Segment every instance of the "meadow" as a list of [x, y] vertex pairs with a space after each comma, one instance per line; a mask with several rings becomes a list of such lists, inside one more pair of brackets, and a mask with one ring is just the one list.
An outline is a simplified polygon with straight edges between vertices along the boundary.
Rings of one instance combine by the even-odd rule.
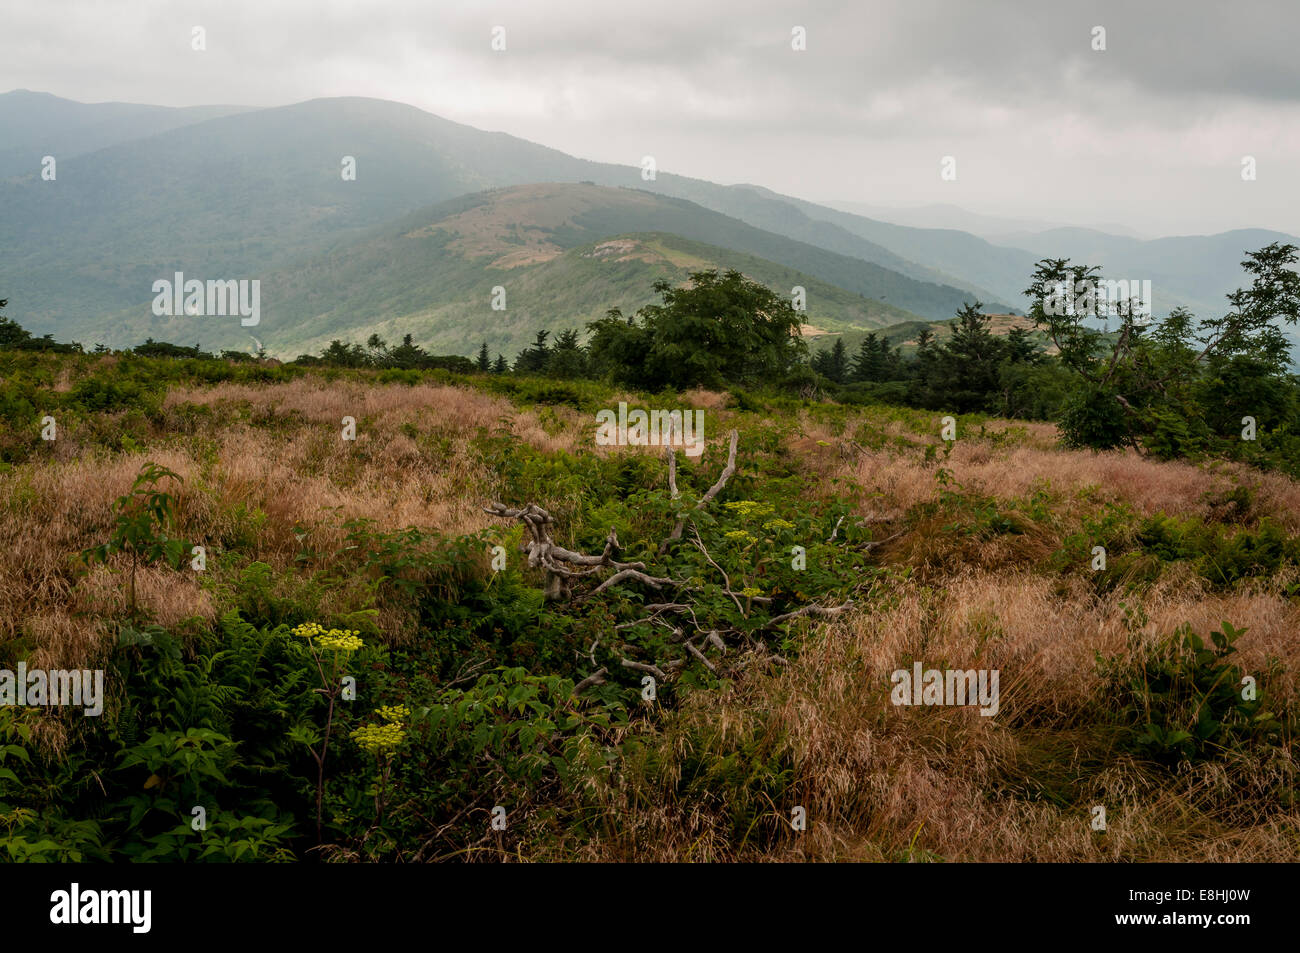
[[[54, 708], [0, 707], [0, 824], [11, 860], [418, 861], [442, 860], [1289, 861], [1300, 855], [1295, 746], [1300, 644], [1300, 484], [1284, 474], [1224, 460], [1162, 460], [1134, 449], [1065, 449], [1053, 424], [957, 414], [955, 441], [941, 440], [941, 413], [738, 389], [645, 393], [593, 381], [104, 355], [3, 352], [0, 367], [0, 668], [104, 669], [107, 696], [102, 717]], [[638, 408], [703, 408], [707, 448], [701, 457], [596, 444], [596, 413], [624, 402]], [[1000, 671], [1000, 710], [892, 704], [890, 674], [914, 666]], [[489, 510], [542, 507], [552, 551], [591, 556], [592, 562], [528, 562], [526, 521]], [[55, 439], [41, 439], [43, 416], [56, 421]], [[735, 471], [722, 480], [734, 431]]]

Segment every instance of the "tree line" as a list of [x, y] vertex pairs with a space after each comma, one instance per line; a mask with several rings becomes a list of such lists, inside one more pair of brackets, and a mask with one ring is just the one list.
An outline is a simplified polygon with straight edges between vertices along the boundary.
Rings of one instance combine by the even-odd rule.
[[[364, 346], [335, 340], [318, 355], [301, 355], [294, 363], [358, 368], [443, 369], [456, 372], [598, 379], [644, 391], [700, 387], [773, 389], [853, 403], [884, 402], [936, 410], [1057, 421], [1066, 445], [1104, 449], [1128, 446], [1169, 457], [1212, 451], [1253, 459], [1260, 456], [1246, 430], [1269, 434], [1270, 454], [1283, 456], [1288, 469], [1300, 470], [1300, 384], [1290, 368], [1290, 342], [1279, 324], [1300, 321], [1300, 276], [1296, 272], [1297, 246], [1275, 243], [1248, 254], [1242, 265], [1252, 284], [1229, 295], [1227, 313], [1199, 321], [1182, 308], [1157, 323], [1143, 320], [1137, 301], [1118, 308], [1118, 328], [1098, 328], [1085, 311], [1050, 306], [1059, 288], [1094, 289], [1102, 282], [1100, 267], [1074, 265], [1067, 259], [1040, 260], [1025, 292], [1031, 303], [1026, 326], [995, 335], [979, 301], [965, 304], [942, 342], [928, 327], [919, 331], [909, 355], [876, 332], [868, 333], [852, 356], [841, 338], [813, 355], [800, 332], [804, 315], [785, 297], [735, 271], [696, 271], [681, 288], [661, 279], [652, 286], [661, 300], [627, 316], [617, 309], [588, 324], [585, 344], [578, 329], [537, 330], [535, 340], [510, 362], [483, 343], [475, 358], [429, 354], [408, 335], [395, 347], [373, 334]], [[82, 346], [36, 337], [0, 316], [0, 349], [79, 352]], [[156, 357], [196, 357], [256, 360], [255, 355], [226, 351], [216, 355], [151, 339], [131, 352]]]

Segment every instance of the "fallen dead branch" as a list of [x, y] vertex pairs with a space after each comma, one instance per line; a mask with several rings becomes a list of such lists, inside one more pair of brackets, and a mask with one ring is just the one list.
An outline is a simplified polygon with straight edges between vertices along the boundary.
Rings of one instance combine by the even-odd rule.
[[[784, 623], [803, 618], [823, 619], [836, 617], [852, 606], [850, 600], [839, 606], [807, 605], [771, 618], [754, 629], [727, 624], [705, 628], [695, 615], [700, 605], [693, 593], [718, 590], [717, 586], [699, 586], [650, 573], [645, 563], [618, 560], [621, 545], [612, 527], [599, 554], [584, 554], [558, 545], [553, 537], [554, 520], [548, 511], [532, 502], [519, 509], [496, 502], [484, 507], [485, 513], [522, 522], [527, 531], [519, 549], [527, 555], [529, 567], [546, 571], [545, 595], [548, 600], [570, 600], [577, 605], [621, 585], [634, 584], [664, 595], [644, 606], [646, 616], [614, 625], [615, 632], [645, 625], [667, 629], [667, 643], [684, 647], [685, 655], [677, 659], [640, 661], [632, 657], [640, 651], [632, 644], [608, 647], [619, 667], [647, 674], [665, 683], [694, 659], [715, 675], [721, 672], [720, 657], [728, 654], [728, 637], [741, 649], [726, 666], [734, 672], [756, 662], [786, 664], [786, 659], [771, 652], [758, 635]], [[749, 618], [748, 606], [771, 606], [773, 598], [734, 592], [728, 573], [713, 557], [694, 527], [691, 541], [722, 580], [722, 590], [742, 618]], [[700, 510], [716, 499], [736, 471], [738, 430], [729, 432], [728, 459], [715, 482], [692, 509]], [[595, 650], [601, 644], [598, 638], [588, 655], [594, 670], [574, 686], [574, 695], [606, 682], [610, 668], [597, 665]], [[675, 449], [670, 445], [665, 449], [669, 489], [673, 498], [678, 498]], [[658, 548], [662, 555], [675, 540], [680, 540], [691, 510], [678, 518], [672, 532]], [[578, 593], [571, 588], [587, 577], [600, 578], [595, 585]], [[839, 534], [838, 522], [831, 539]], [[710, 659], [708, 651], [718, 653]]]
[[[735, 465], [738, 442], [738, 430], [732, 429], [729, 434], [730, 443], [727, 462], [718, 479], [696, 505], [695, 509], [702, 509], [719, 494], [735, 471]], [[684, 527], [686, 517], [681, 517], [677, 522], [671, 534], [660, 544], [659, 553], [664, 555], [672, 541], [680, 540]], [[670, 470], [670, 488], [674, 499], [678, 496], [675, 479], [676, 451], [671, 445], [667, 448]]]
[[504, 518], [520, 520], [529, 532], [521, 545], [521, 551], [527, 554], [529, 568], [544, 568], [547, 573], [545, 596], [549, 601], [568, 598], [570, 594], [567, 582], [571, 578], [594, 574], [607, 567], [616, 571], [583, 599], [628, 579], [639, 581], [656, 589], [673, 581], [645, 574], [646, 566], [643, 562], [621, 562], [613, 557], [620, 547], [615, 530], [611, 528], [601, 555], [590, 555], [571, 551], [555, 543], [549, 530], [554, 521], [546, 510], [532, 503], [521, 509], [510, 508], [496, 501], [483, 511]]

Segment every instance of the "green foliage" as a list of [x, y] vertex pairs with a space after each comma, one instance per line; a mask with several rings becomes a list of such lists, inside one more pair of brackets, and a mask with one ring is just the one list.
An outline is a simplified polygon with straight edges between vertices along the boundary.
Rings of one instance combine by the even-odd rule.
[[1111, 393], [1096, 385], [1084, 384], [1072, 392], [1066, 399], [1058, 421], [1063, 444], [1070, 448], [1112, 449], [1122, 446], [1132, 438], [1131, 430], [1122, 408]]
[[625, 319], [618, 309], [611, 310], [606, 318], [591, 323], [590, 355], [596, 367], [608, 370], [621, 382], [656, 391], [666, 386], [682, 389], [698, 386], [719, 387], [729, 383], [748, 384], [788, 374], [807, 352], [798, 333], [803, 319], [788, 299], [732, 270], [720, 276], [716, 270], [692, 272], [689, 287], [676, 287], [664, 280], [653, 285], [664, 303], [643, 307], [635, 318]]
[[[413, 335], [407, 333], [400, 345], [391, 348], [377, 335], [372, 334], [366, 348], [358, 344], [335, 339], [318, 356], [300, 355], [295, 363], [304, 366], [322, 366], [357, 369], [368, 368], [383, 369], [386, 373], [399, 372], [411, 373], [423, 370], [442, 370], [460, 373], [472, 373], [479, 369], [473, 361], [461, 356], [442, 356], [430, 354], [414, 342]], [[414, 384], [420, 378], [390, 377], [389, 380], [402, 380]]]
[[1280, 524], [1270, 519], [1261, 520], [1255, 531], [1205, 523], [1196, 519], [1184, 520], [1159, 514], [1144, 520], [1137, 533], [1136, 542], [1147, 552], [1166, 562], [1189, 560], [1199, 573], [1214, 585], [1227, 587], [1243, 579], [1270, 575], [1287, 565], [1300, 565], [1300, 537], [1289, 536]]
[[98, 562], [106, 563], [116, 554], [125, 553], [130, 561], [128, 612], [133, 618], [136, 614], [136, 572], [139, 566], [163, 563], [179, 570], [190, 545], [182, 539], [168, 535], [176, 520], [176, 504], [173, 497], [158, 488], [158, 482], [167, 478], [181, 483], [181, 478], [172, 471], [153, 462], [147, 462], [141, 468], [129, 493], [117, 499], [112, 506], [116, 515], [114, 531], [107, 542], [83, 551], [81, 556], [86, 565]]
[[1220, 630], [1210, 633], [1210, 647], [1186, 624], [1146, 654], [1137, 672], [1113, 659], [1097, 660], [1116, 686], [1123, 719], [1131, 726], [1130, 743], [1138, 751], [1151, 758], [1172, 763], [1185, 759], [1197, 761], [1218, 758], [1229, 752], [1281, 740], [1286, 722], [1268, 708], [1263, 685], [1255, 685], [1253, 699], [1245, 683], [1246, 673], [1230, 659], [1237, 651], [1234, 644], [1245, 631], [1223, 622]]
[[[14, 321], [0, 314], [0, 350], [17, 351], [36, 351], [58, 353], [80, 353], [82, 349], [81, 345], [75, 342], [66, 344], [56, 342], [49, 333], [37, 339]], [[0, 308], [7, 306], [7, 300], [0, 300]]]
[[[73, 432], [84, 445], [131, 452], [148, 443], [168, 413], [182, 420], [188, 412], [182, 407], [163, 412], [163, 396], [169, 387], [223, 382], [258, 383], [289, 380], [303, 373], [300, 369], [202, 358], [150, 358], [128, 353], [110, 355], [0, 349], [0, 463], [19, 463], [49, 444], [40, 439], [41, 416], [50, 415], [57, 421], [60, 437]], [[57, 386], [60, 378], [71, 382], [70, 388]]]
[[[1067, 445], [1103, 449], [1126, 445], [1143, 445], [1160, 457], [1190, 456], [1210, 449], [1239, 456], [1241, 416], [1280, 423], [1294, 415], [1298, 394], [1295, 380], [1286, 372], [1290, 345], [1277, 319], [1293, 325], [1300, 319], [1300, 277], [1291, 268], [1298, 256], [1294, 245], [1274, 243], [1248, 254], [1241, 267], [1253, 278], [1252, 285], [1229, 294], [1230, 312], [1195, 323], [1192, 315], [1180, 307], [1155, 326], [1144, 322], [1130, 302], [1118, 308], [1119, 329], [1108, 335], [1085, 322], [1107, 314], [1092, 302], [1101, 283], [1099, 266], [1070, 266], [1067, 259], [1041, 261], [1025, 294], [1033, 301], [1029, 314], [1059, 348], [1060, 362], [1077, 376], [1077, 389], [1062, 410], [1061, 427]], [[1066, 307], [1077, 291], [1083, 307]], [[1295, 461], [1273, 458], [1285, 467], [1296, 466]]]

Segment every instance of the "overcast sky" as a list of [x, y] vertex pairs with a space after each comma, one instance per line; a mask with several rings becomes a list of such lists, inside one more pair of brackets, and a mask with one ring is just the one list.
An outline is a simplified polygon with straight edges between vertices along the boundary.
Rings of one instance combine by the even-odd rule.
[[[504, 131], [586, 158], [631, 164], [653, 154], [660, 169], [723, 183], [751, 182], [803, 198], [885, 204], [951, 203], [992, 214], [1078, 223], [1120, 222], [1146, 235], [1203, 233], [1256, 225], [1300, 234], [1300, 0], [1053, 2], [1046, 0], [891, 0], [769, 3], [762, 0], [490, 0], [486, 2], [366, 0], [135, 0], [123, 4], [91, 0], [0, 0], [0, 91], [22, 87], [88, 102], [116, 100], [174, 105], [225, 103], [273, 106], [324, 96], [361, 95], [397, 100], [479, 128]], [[941, 159], [955, 157], [957, 181], [941, 180]], [[207, 51], [191, 50], [191, 29], [205, 28]], [[1256, 159], [1257, 180], [1242, 181], [1243, 156]], [[491, 50], [494, 26], [505, 27], [506, 51]], [[806, 29], [806, 51], [790, 48], [795, 26]], [[1105, 51], [1092, 50], [1095, 26], [1105, 27]]]

